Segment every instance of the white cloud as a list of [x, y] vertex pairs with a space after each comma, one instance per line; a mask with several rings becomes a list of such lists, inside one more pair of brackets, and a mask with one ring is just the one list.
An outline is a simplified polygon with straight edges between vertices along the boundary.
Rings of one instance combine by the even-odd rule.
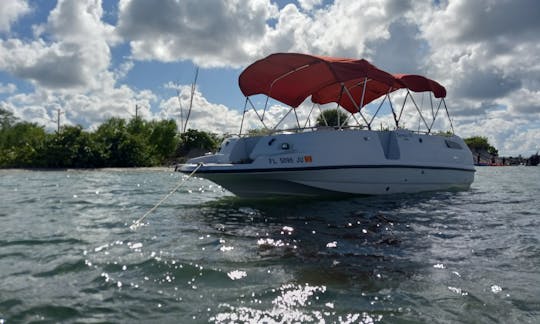
[[20, 119], [38, 123], [44, 125], [49, 130], [56, 129], [56, 118], [57, 110], [61, 109], [63, 125], [74, 125], [79, 124], [88, 128], [93, 129], [107, 119], [113, 117], [129, 119], [135, 115], [135, 105], [140, 106], [139, 114], [142, 118], [149, 119], [155, 118], [154, 114], [150, 111], [150, 107], [156, 104], [157, 98], [151, 91], [145, 90], [136, 92], [125, 85], [101, 91], [85, 93], [59, 93], [44, 89], [38, 90], [29, 94], [16, 94], [1, 102], [3, 108], [11, 110]]
[[115, 78], [116, 80], [123, 79], [127, 76], [128, 73], [132, 70], [135, 65], [135, 64], [132, 60], [128, 60], [128, 61], [123, 62], [115, 72]]
[[12, 38], [6, 40], [0, 39], [0, 68], [23, 80], [31, 81], [35, 88], [34, 92], [17, 94], [7, 97], [2, 104], [22, 119], [40, 123], [51, 129], [55, 129], [56, 113], [59, 108], [62, 112], [62, 124], [72, 125], [77, 124], [92, 128], [106, 119], [112, 117], [130, 118], [134, 113], [136, 103], [142, 107], [140, 112], [143, 117], [151, 119], [152, 115], [149, 109], [156, 101], [155, 95], [148, 90], [136, 91], [125, 85], [116, 86], [116, 80], [125, 76], [134, 65], [129, 61], [120, 64], [117, 70], [111, 72], [111, 55], [110, 46], [116, 44], [118, 39], [114, 33], [114, 27], [102, 22], [103, 10], [101, 0], [78, 1], [74, 0], [60, 0], [50, 13], [46, 23], [33, 28], [36, 40], [24, 40]]
[[27, 95], [21, 94], [17, 94], [9, 98], [11, 100], [0, 102], [0, 107], [12, 112], [16, 118], [26, 121], [36, 123], [50, 129], [54, 129], [54, 124], [52, 115], [49, 115], [49, 110], [41, 103], [40, 99], [44, 99], [43, 96], [36, 94], [32, 95], [32, 99]]
[[[308, 12], [300, 11], [298, 7], [292, 3], [277, 11], [277, 7], [268, 0], [251, 0], [246, 2], [230, 1], [166, 1], [160, 6], [141, 0], [121, 0], [120, 7], [118, 32], [130, 44], [134, 58], [141, 60], [158, 60], [167, 62], [179, 60], [191, 60], [202, 66], [236, 66], [249, 64], [255, 59], [273, 52], [286, 51], [297, 51], [318, 54], [358, 57], [367, 54], [365, 42], [389, 38], [389, 26], [400, 17], [410, 5], [408, 1], [372, 0], [361, 1], [337, 0], [327, 7], [315, 9], [322, 1], [303, 1], [299, 4]], [[275, 24], [269, 22], [275, 19]]]
[[[230, 109], [224, 105], [211, 103], [197, 90], [194, 93], [192, 108], [188, 121], [187, 128], [200, 129], [206, 131], [218, 133], [237, 133], [241, 118], [241, 113], [235, 110]], [[179, 97], [171, 97], [165, 100], [160, 103], [160, 110], [159, 117], [163, 119], [175, 119], [180, 129], [182, 121], [185, 123], [190, 105], [191, 95], [191, 86], [184, 85], [179, 87], [180, 93]], [[181, 113], [179, 100], [180, 100], [183, 111]]]
[[[346, 57], [361, 57], [369, 54], [366, 47], [367, 42], [382, 39], [386, 39], [390, 36], [388, 30], [391, 23], [400, 17], [401, 13], [397, 9], [394, 1], [378, 0], [355, 1], [347, 0], [337, 0], [330, 5], [307, 13], [301, 11], [293, 4], [288, 4], [278, 14], [276, 26], [268, 30], [261, 44], [263, 51], [259, 55], [282, 51], [295, 51], [326, 55], [332, 55]], [[409, 2], [405, 1], [400, 4], [405, 9]]]
[[130, 43], [133, 56], [141, 60], [150, 60], [155, 59], [167, 62], [181, 60], [191, 60], [204, 67], [238, 65], [243, 64], [249, 58], [244, 50], [244, 46], [248, 46], [262, 37], [267, 29], [266, 21], [275, 14], [277, 7], [268, 0], [230, 1], [206, 1], [192, 0], [176, 1], [170, 0], [162, 1], [158, 7], [154, 2], [140, 0], [120, 0], [120, 6], [118, 32]]
[[106, 41], [113, 44], [119, 40], [114, 33], [114, 27], [103, 22], [102, 20], [103, 12], [101, 0], [88, 0], [84, 1], [70, 0], [59, 0], [57, 5], [51, 12], [48, 18], [47, 29], [55, 39], [69, 43], [82, 44], [97, 41]]
[[108, 43], [112, 38], [112, 28], [101, 21], [102, 10], [100, 0], [77, 1], [73, 0], [61, 0], [50, 14], [47, 23], [42, 29], [50, 33], [51, 42], [47, 41], [42, 38], [27, 42], [19, 39], [0, 40], [0, 68], [5, 70], [20, 78], [33, 82], [36, 86], [63, 91], [90, 89], [96, 89], [102, 87], [104, 83], [111, 83], [112, 76], [107, 70], [109, 66], [111, 57]]
[[540, 114], [540, 88], [537, 88], [537, 90], [533, 91], [524, 88], [517, 91], [515, 91], [510, 95], [503, 98], [498, 101], [507, 107], [510, 113], [515, 114], [532, 115], [532, 116]]
[[0, 32], [7, 32], [10, 30], [11, 24], [18, 20], [22, 16], [30, 12], [31, 11], [30, 7], [26, 1], [22, 0], [6, 0], [4, 1], [0, 1]]
[[9, 94], [14, 93], [17, 89], [16, 85], [12, 83], [4, 84], [0, 83], [0, 94], [4, 93]]
[[298, 2], [303, 10], [311, 10], [316, 7], [321, 5], [322, 1], [323, 0], [298, 0]]
[[534, 87], [537, 91], [540, 87], [536, 77], [540, 71], [540, 51], [538, 47], [538, 36], [540, 29], [540, 23], [534, 14], [540, 10], [540, 4], [536, 1], [474, 1], [454, 0], [439, 8], [416, 3], [415, 11], [419, 13], [418, 26], [429, 45], [430, 54], [427, 60], [428, 69], [449, 88], [449, 95], [477, 100], [495, 99], [505, 97], [523, 87]]

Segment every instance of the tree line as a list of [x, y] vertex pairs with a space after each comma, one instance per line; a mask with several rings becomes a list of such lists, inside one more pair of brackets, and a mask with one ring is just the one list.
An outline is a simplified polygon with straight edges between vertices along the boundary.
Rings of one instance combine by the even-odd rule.
[[113, 167], [143, 167], [163, 165], [177, 161], [195, 150], [206, 152], [215, 150], [222, 139], [214, 134], [191, 129], [182, 134], [178, 133], [177, 123], [173, 120], [147, 121], [137, 117], [127, 120], [119, 118], [110, 118], [103, 123], [94, 131], [84, 130], [81, 125], [73, 126], [64, 126], [55, 132], [47, 132], [44, 126], [29, 122], [17, 120], [10, 111], [0, 108], [0, 168], [90, 168]]

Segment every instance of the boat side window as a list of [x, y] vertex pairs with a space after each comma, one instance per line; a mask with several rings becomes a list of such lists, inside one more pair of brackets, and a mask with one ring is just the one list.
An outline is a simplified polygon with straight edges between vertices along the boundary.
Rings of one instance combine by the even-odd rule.
[[445, 140], [446, 145], [448, 148], [455, 149], [463, 149], [461, 145], [458, 143], [453, 141], [447, 140]]
[[271, 146], [276, 139], [274, 138], [272, 138], [268, 143], [269, 146]]

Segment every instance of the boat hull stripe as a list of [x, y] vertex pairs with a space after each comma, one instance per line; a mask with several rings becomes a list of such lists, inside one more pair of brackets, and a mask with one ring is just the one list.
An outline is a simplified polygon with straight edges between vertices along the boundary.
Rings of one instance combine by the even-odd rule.
[[[197, 174], [214, 174], [237, 173], [262, 173], [277, 172], [300, 171], [328, 170], [349, 169], [382, 169], [386, 168], [391, 169], [401, 168], [412, 169], [420, 169], [443, 170], [453, 170], [460, 171], [475, 172], [476, 170], [472, 169], [453, 167], [422, 166], [400, 165], [345, 165], [343, 166], [322, 166], [306, 167], [284, 168], [264, 168], [242, 169], [235, 169], [205, 170], [204, 166], [198, 170]], [[187, 170], [181, 170], [181, 172], [186, 173], [192, 172], [191, 168]]]

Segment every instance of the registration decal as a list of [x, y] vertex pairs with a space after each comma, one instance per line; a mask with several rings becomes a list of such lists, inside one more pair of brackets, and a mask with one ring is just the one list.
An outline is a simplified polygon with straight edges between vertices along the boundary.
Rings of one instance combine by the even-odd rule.
[[299, 164], [312, 163], [313, 159], [311, 155], [305, 155], [300, 156], [291, 156], [273, 157], [269, 157], [267, 162], [271, 165], [295, 164]]

